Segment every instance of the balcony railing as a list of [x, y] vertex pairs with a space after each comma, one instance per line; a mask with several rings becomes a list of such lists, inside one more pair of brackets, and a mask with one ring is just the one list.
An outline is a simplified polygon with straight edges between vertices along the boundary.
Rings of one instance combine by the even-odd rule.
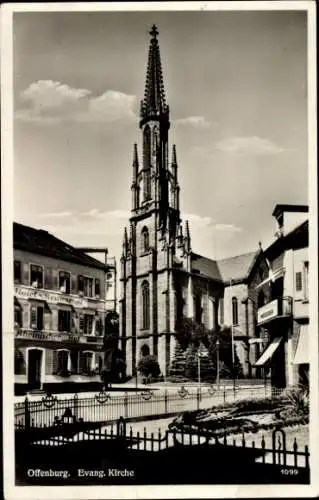
[[262, 324], [267, 323], [274, 320], [279, 318], [288, 317], [292, 315], [292, 297], [281, 297], [270, 302], [259, 308], [257, 312], [257, 321], [258, 325]]
[[38, 340], [50, 342], [73, 343], [88, 343], [103, 344], [103, 337], [94, 335], [87, 335], [80, 333], [69, 333], [54, 331], [36, 330], [19, 328], [15, 333], [15, 338], [17, 339]]

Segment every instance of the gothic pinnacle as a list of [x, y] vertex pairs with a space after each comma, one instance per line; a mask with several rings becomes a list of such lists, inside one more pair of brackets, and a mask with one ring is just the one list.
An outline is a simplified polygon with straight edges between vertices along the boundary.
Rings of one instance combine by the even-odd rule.
[[133, 184], [135, 184], [137, 179], [139, 165], [138, 156], [137, 145], [138, 144], [134, 143], [133, 150], [133, 161], [132, 165], [133, 169]]

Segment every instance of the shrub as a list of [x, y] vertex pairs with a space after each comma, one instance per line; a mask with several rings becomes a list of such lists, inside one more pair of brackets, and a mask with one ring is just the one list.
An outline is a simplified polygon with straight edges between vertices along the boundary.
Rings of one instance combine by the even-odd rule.
[[141, 358], [138, 364], [138, 370], [143, 376], [148, 377], [150, 376], [155, 378], [159, 376], [160, 374], [160, 368], [156, 357], [152, 355], [148, 355]]

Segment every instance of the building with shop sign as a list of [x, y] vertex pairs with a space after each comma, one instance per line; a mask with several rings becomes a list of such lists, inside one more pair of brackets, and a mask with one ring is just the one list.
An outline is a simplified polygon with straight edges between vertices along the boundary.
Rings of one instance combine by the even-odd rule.
[[308, 384], [309, 370], [309, 364], [308, 337], [310, 332], [309, 323], [309, 291], [308, 282], [309, 266], [308, 243], [309, 238], [308, 229], [308, 206], [302, 205], [276, 205], [272, 215], [276, 222], [276, 240], [264, 251], [269, 263], [269, 275], [258, 287], [258, 302], [257, 321], [260, 337], [263, 341], [263, 351], [255, 366], [270, 372], [273, 386], [278, 387], [292, 386], [299, 383]]
[[245, 376], [254, 376], [256, 370], [252, 366], [256, 359], [256, 345], [248, 342], [256, 337], [256, 287], [268, 274], [268, 266], [261, 248], [246, 254], [217, 261], [197, 254], [192, 251], [191, 231], [188, 222], [183, 224], [180, 210], [177, 154], [175, 144], [170, 155], [168, 149], [170, 122], [168, 104], [166, 105], [157, 28], [152, 26], [144, 98], [141, 103], [139, 127], [141, 131], [142, 157], [140, 163], [137, 144], [133, 148], [132, 183], [132, 208], [128, 227], [124, 231], [120, 276], [121, 285], [120, 308], [120, 333], [122, 348], [126, 355], [127, 374], [132, 375], [136, 373], [138, 363], [141, 357], [151, 354], [157, 357], [162, 374], [166, 376], [170, 374], [170, 370], [178, 351], [176, 344], [176, 333], [179, 322], [184, 317], [191, 318], [211, 330], [224, 326], [232, 327], [233, 344], [237, 352]]
[[106, 312], [115, 308], [116, 299], [113, 295], [116, 272], [114, 265], [105, 264], [78, 250], [45, 231], [15, 223], [13, 227], [14, 267], [14, 335], [15, 357], [15, 389], [17, 394], [32, 390], [64, 391], [76, 387], [77, 391], [91, 388], [100, 384], [100, 371], [103, 365], [103, 341]]

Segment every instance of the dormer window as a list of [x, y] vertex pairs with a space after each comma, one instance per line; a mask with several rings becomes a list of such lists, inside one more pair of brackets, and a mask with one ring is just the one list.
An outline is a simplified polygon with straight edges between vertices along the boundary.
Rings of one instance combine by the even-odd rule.
[[141, 238], [141, 249], [142, 253], [147, 253], [149, 250], [150, 249], [149, 244], [149, 232], [146, 226], [142, 229]]

